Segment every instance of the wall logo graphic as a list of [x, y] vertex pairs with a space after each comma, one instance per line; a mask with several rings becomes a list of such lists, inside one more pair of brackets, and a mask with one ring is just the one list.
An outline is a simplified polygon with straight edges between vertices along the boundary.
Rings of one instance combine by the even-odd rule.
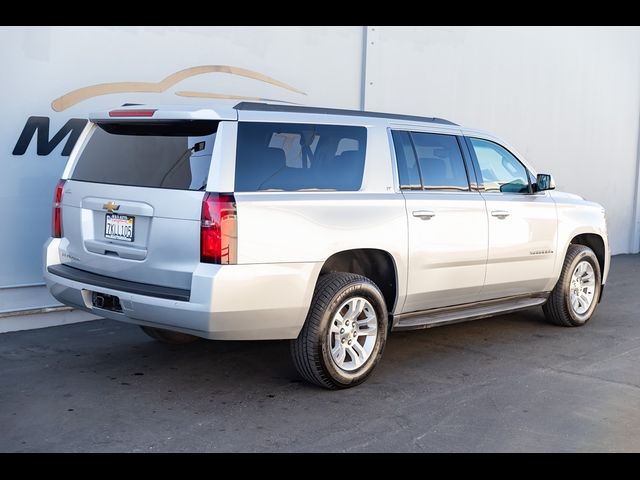
[[[163, 93], [185, 79], [208, 73], [224, 73], [256, 80], [301, 95], [307, 94], [290, 85], [256, 71], [234, 66], [220, 65], [202, 65], [181, 70], [172, 74], [157, 82], [118, 82], [97, 84], [84, 87], [71, 91], [52, 101], [51, 107], [54, 112], [61, 112], [83, 101], [103, 95], [129, 93]], [[61, 152], [61, 156], [69, 156], [87, 122], [87, 119], [77, 118], [70, 118], [54, 136], [50, 138], [50, 117], [30, 116], [27, 121], [17, 141], [12, 153], [17, 156], [24, 155], [34, 136], [36, 136], [36, 153], [40, 156], [48, 155], [66, 138], [66, 142]], [[264, 101], [274, 101], [286, 103], [293, 103], [280, 100], [251, 96], [235, 95], [216, 92], [207, 92], [183, 90], [174, 92], [176, 96], [195, 98]]]
[[56, 147], [60, 143], [68, 136], [67, 140], [61, 152], [61, 156], [69, 156], [87, 122], [87, 119], [73, 118], [68, 120], [59, 131], [55, 134], [53, 138], [49, 139], [49, 131], [50, 121], [49, 117], [32, 116], [27, 119], [27, 121], [11, 154], [19, 156], [24, 155], [33, 137], [37, 133], [36, 142], [36, 153], [40, 156], [45, 156], [50, 154]]

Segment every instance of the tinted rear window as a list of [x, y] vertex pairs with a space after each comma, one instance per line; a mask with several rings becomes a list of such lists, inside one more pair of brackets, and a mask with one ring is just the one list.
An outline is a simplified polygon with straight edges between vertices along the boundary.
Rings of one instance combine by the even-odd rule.
[[178, 121], [180, 122], [114, 123], [98, 124], [81, 153], [71, 178], [76, 180], [100, 183], [176, 189], [200, 190], [205, 189], [218, 122], [204, 121]]
[[362, 127], [308, 124], [257, 123], [243, 122], [239, 124], [236, 165], [235, 191], [285, 191], [318, 190], [354, 191], [361, 189], [366, 147], [366, 128]]
[[413, 132], [411, 136], [416, 153], [423, 183], [423, 187], [429, 190], [469, 191], [469, 184], [463, 158], [456, 137], [451, 135]]

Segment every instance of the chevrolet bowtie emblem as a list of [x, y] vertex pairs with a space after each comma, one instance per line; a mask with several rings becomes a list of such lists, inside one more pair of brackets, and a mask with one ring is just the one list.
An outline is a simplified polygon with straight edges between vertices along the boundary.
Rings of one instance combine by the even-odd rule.
[[105, 209], [110, 213], [112, 213], [120, 208], [120, 205], [112, 201], [108, 201], [110, 202], [106, 203], [103, 205], [103, 209]]

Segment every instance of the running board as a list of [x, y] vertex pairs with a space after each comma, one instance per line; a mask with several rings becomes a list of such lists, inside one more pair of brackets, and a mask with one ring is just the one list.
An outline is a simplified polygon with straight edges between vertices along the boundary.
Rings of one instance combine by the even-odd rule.
[[509, 313], [542, 304], [547, 300], [549, 292], [530, 295], [509, 297], [500, 299], [453, 306], [395, 315], [393, 319], [392, 330], [397, 331], [428, 328], [484, 318], [500, 314]]

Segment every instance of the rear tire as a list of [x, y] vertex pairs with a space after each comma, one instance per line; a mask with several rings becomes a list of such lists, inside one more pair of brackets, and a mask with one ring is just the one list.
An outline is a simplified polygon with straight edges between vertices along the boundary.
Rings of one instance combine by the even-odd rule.
[[310, 309], [304, 325], [297, 339], [291, 341], [291, 352], [294, 365], [302, 377], [309, 382], [328, 389], [337, 389], [353, 387], [365, 381], [372, 372], [382, 356], [387, 337], [388, 314], [384, 298], [378, 287], [369, 279], [361, 275], [339, 272], [333, 272], [320, 277], [316, 286]]
[[182, 345], [191, 343], [199, 340], [199, 337], [179, 332], [145, 326], [140, 326], [143, 332], [147, 334], [150, 337], [162, 343], [176, 345]]
[[590, 320], [597, 306], [600, 297], [601, 287], [601, 272], [597, 257], [589, 247], [571, 244], [568, 249], [560, 277], [543, 308], [546, 318], [553, 324], [566, 327], [575, 327], [584, 325]]

